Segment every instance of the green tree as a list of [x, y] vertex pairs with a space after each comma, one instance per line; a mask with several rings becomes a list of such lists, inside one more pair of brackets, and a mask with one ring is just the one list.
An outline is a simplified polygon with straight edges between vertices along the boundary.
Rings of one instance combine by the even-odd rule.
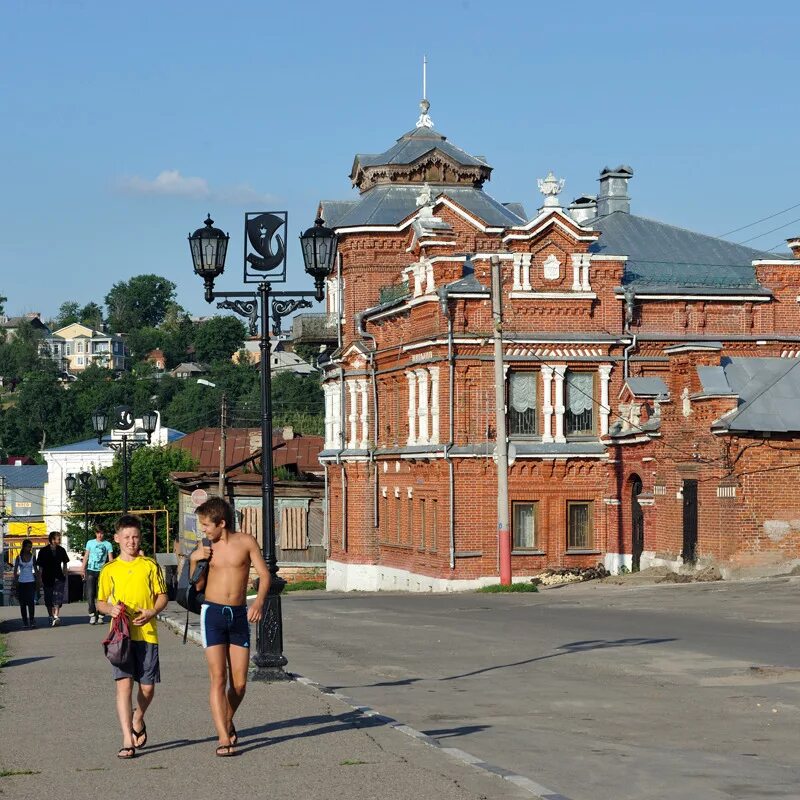
[[160, 347], [164, 338], [164, 334], [156, 328], [149, 326], [130, 331], [127, 337], [127, 344], [131, 354], [132, 361], [135, 362], [144, 360], [148, 353], [153, 350]]
[[55, 322], [57, 329], [80, 321], [80, 307], [78, 302], [72, 301], [65, 301], [60, 306]]
[[16, 393], [15, 403], [5, 410], [0, 424], [3, 446], [6, 451], [37, 457], [38, 451], [51, 444], [58, 444], [64, 437], [64, 432], [61, 427], [62, 423], [61, 412], [66, 395], [57, 378], [54, 365], [43, 363], [38, 370], [25, 375]]
[[197, 326], [194, 335], [194, 343], [197, 359], [204, 363], [211, 363], [222, 360], [230, 360], [233, 354], [243, 347], [246, 335], [246, 330], [244, 325], [238, 318], [229, 315], [225, 316], [215, 316]]
[[167, 279], [151, 274], [133, 276], [129, 281], [115, 283], [105, 298], [110, 326], [116, 332], [130, 332], [144, 326], [156, 327], [164, 320], [169, 306], [174, 300], [176, 285]]
[[[169, 513], [171, 543], [177, 531], [178, 490], [169, 477], [171, 472], [187, 471], [195, 468], [196, 464], [186, 450], [173, 447], [141, 447], [129, 454], [128, 505], [131, 511], [144, 511], [148, 509], [167, 509]], [[108, 479], [108, 490], [102, 495], [93, 486], [89, 493], [91, 511], [122, 511], [122, 455], [117, 455], [112, 466], [101, 471]], [[149, 554], [153, 553], [153, 517], [146, 514], [141, 514], [143, 525], [143, 550]], [[166, 551], [166, 515], [160, 513], [156, 518], [156, 535], [157, 551]], [[95, 520], [107, 530], [111, 529], [115, 516], [98, 515], [95, 519], [90, 516], [90, 522]], [[83, 512], [83, 494], [73, 500], [72, 511]], [[74, 526], [79, 530], [78, 542], [82, 536], [83, 516], [76, 516]]]
[[83, 324], [95, 330], [102, 330], [103, 318], [102, 307], [93, 301], [86, 304], [79, 312], [79, 321]]

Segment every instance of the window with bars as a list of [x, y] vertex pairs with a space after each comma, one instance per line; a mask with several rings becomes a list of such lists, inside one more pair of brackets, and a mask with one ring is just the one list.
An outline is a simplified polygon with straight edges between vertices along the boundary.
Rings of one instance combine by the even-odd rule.
[[595, 392], [594, 373], [568, 370], [566, 374], [565, 389], [565, 426], [567, 435], [594, 434], [594, 396]]
[[512, 507], [512, 541], [514, 550], [527, 549], [540, 550], [538, 531], [538, 522], [537, 518], [538, 504], [534, 502], [513, 502]]
[[531, 371], [522, 371], [509, 373], [508, 402], [508, 426], [510, 435], [536, 435], [538, 431], [537, 420], [537, 381], [538, 373]]
[[592, 504], [588, 502], [568, 502], [568, 535], [567, 550], [590, 550], [594, 548], [593, 535], [593, 521]]

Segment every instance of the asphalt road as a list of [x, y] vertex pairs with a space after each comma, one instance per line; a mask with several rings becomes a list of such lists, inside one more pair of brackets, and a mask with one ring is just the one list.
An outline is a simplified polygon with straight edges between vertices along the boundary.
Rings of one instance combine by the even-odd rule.
[[291, 669], [412, 726], [441, 742], [527, 777], [573, 800], [800, 798], [800, 576], [751, 582], [623, 587], [593, 583], [522, 595], [453, 594], [445, 595], [297, 593], [284, 598], [285, 648]]

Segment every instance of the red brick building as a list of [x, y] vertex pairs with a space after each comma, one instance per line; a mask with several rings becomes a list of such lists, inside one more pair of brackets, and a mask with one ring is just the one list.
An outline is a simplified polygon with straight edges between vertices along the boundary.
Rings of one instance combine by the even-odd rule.
[[800, 465], [788, 468], [786, 450], [800, 446], [800, 378], [794, 377], [800, 349], [797, 271], [800, 260], [761, 252], [631, 214], [628, 189], [632, 168], [602, 169], [599, 196], [583, 195], [565, 209], [558, 198], [564, 183], [551, 174], [538, 182], [545, 199], [532, 216], [519, 203], [500, 203], [483, 190], [492, 170], [486, 160], [463, 151], [433, 129], [425, 105], [417, 126], [381, 155], [356, 155], [350, 178], [360, 195], [348, 201], [322, 201], [320, 214], [340, 235], [340, 266], [328, 283], [329, 310], [339, 322], [339, 347], [324, 366], [326, 409], [325, 447], [320, 457], [326, 470], [330, 551], [327, 582], [334, 589], [455, 589], [498, 580], [494, 383], [489, 259], [499, 258], [501, 269], [503, 360], [509, 452], [508, 479], [514, 577], [529, 575], [547, 566], [590, 566], [601, 562], [611, 569], [659, 563], [751, 563], [800, 557], [800, 502], [790, 499]]

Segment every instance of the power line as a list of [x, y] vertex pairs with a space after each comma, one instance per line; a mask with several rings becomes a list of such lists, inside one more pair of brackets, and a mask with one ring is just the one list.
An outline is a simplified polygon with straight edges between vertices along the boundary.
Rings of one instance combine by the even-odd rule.
[[781, 215], [782, 214], [794, 209], [800, 207], [800, 203], [798, 203], [780, 211], [748, 224], [721, 234], [719, 234], [717, 238], [721, 238], [754, 226], [760, 223]]
[[789, 222], [758, 235], [740, 241], [736, 244], [744, 244], [767, 235], [770, 234], [794, 224], [800, 223], [800, 217]]

